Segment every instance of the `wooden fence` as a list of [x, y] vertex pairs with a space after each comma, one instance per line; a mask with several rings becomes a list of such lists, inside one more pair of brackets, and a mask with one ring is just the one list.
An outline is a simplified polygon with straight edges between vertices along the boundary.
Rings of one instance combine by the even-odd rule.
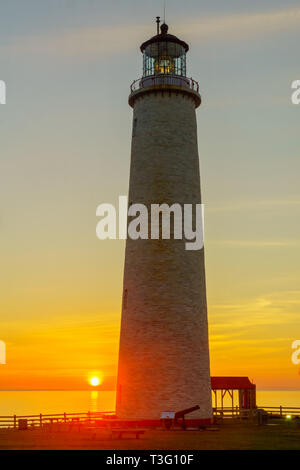
[[[110, 419], [115, 415], [115, 412], [112, 411], [108, 412], [97, 412], [75, 413], [46, 414], [32, 415], [20, 415], [0, 416], [0, 428], [18, 429], [19, 425], [19, 420], [27, 420], [27, 426], [33, 428], [51, 424], [60, 423], [77, 424], [81, 423], [84, 424], [95, 423], [96, 421]], [[249, 410], [241, 409], [237, 406], [235, 407], [223, 407], [213, 408], [213, 413], [214, 417], [222, 419], [232, 418], [243, 419], [251, 418], [255, 415], [256, 409]], [[295, 407], [273, 406], [275, 407], [262, 406], [257, 409], [263, 409], [268, 412], [268, 414], [274, 417], [284, 417], [288, 416], [292, 417], [296, 416], [300, 417], [300, 407]]]
[[0, 428], [18, 428], [19, 420], [27, 420], [28, 427], [41, 427], [46, 424], [61, 423], [90, 423], [95, 421], [95, 420], [112, 417], [116, 412], [88, 412], [86, 413], [70, 413], [50, 414], [28, 415], [20, 415], [0, 416]]
[[237, 406], [235, 407], [223, 407], [213, 408], [213, 413], [215, 417], [226, 418], [243, 418], [252, 417], [256, 413], [258, 409], [262, 409], [266, 411], [270, 415], [274, 417], [284, 417], [288, 416], [293, 417], [297, 416], [300, 417], [300, 407], [293, 407], [275, 406], [271, 407], [267, 406], [257, 406], [257, 409], [242, 409]]
[[300, 417], [300, 408], [298, 407], [282, 407], [284, 406], [272, 407], [265, 406], [260, 408], [265, 410], [269, 413], [267, 414], [276, 415], [281, 417], [292, 416], [296, 416]]

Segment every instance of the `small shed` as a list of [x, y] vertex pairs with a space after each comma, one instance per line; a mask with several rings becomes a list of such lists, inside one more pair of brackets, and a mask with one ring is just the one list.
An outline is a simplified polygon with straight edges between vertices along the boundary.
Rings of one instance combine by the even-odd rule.
[[211, 387], [214, 394], [215, 402], [214, 406], [218, 409], [218, 391], [220, 391], [221, 405], [221, 409], [223, 409], [223, 403], [225, 395], [228, 393], [231, 398], [232, 408], [236, 406], [234, 402], [234, 391], [237, 390], [238, 392], [238, 407], [241, 409], [247, 409], [247, 410], [256, 408], [256, 385], [250, 381], [248, 377], [211, 377]]

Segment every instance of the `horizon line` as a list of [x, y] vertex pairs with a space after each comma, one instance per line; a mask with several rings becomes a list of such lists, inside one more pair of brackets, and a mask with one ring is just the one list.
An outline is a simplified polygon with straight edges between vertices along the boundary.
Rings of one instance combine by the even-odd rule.
[[[65, 391], [85, 391], [89, 392], [93, 391], [112, 392], [116, 392], [116, 389], [103, 389], [95, 387], [87, 389], [88, 388], [82, 389], [14, 389], [10, 388], [8, 389], [4, 389], [0, 388], [0, 392], [5, 391], [56, 391], [60, 391], [58, 392]], [[296, 391], [300, 392], [300, 387], [298, 388], [284, 388], [286, 389], [280, 388], [260, 388], [256, 387], [257, 392], [258, 391], [277, 391], [279, 392]]]

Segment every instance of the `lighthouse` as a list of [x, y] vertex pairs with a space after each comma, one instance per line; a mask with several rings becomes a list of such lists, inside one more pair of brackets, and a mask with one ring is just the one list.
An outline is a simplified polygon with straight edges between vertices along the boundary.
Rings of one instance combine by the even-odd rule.
[[[126, 243], [117, 388], [116, 414], [118, 418], [158, 422], [163, 411], [177, 411], [198, 406], [200, 407], [187, 417], [200, 423], [210, 423], [212, 415], [205, 273], [204, 246], [197, 250], [186, 250], [186, 239], [151, 237], [150, 228], [148, 238], [127, 239]], [[167, 24], [161, 24], [157, 17], [157, 35], [142, 44], [140, 49], [143, 55], [143, 76], [132, 84], [128, 103], [133, 109], [133, 119], [130, 176], [128, 206], [141, 203], [148, 208], [150, 215], [152, 205], [193, 204], [201, 204], [201, 200], [196, 112], [201, 103], [198, 83], [186, 75], [186, 56], [189, 49], [188, 43], [169, 33]]]

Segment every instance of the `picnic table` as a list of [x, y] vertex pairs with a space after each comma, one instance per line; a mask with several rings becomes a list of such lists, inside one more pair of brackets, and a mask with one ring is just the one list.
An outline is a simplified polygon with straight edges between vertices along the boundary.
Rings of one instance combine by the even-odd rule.
[[143, 435], [145, 432], [145, 430], [130, 428], [123, 429], [113, 428], [111, 430], [111, 437], [114, 438], [114, 437], [117, 439], [122, 439], [124, 435], [134, 435], [136, 439], [139, 439], [140, 435]]

